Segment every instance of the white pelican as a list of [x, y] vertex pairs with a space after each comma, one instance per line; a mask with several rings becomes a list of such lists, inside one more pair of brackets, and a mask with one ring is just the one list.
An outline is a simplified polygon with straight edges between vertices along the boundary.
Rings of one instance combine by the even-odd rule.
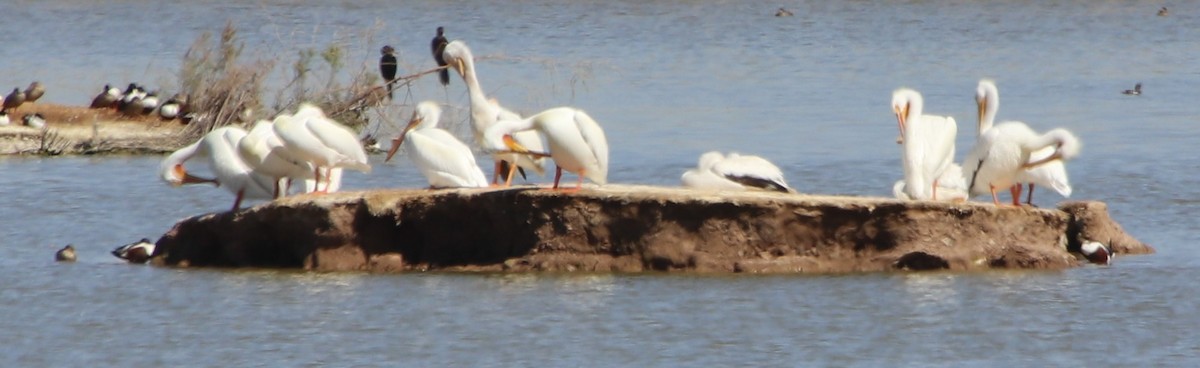
[[923, 99], [917, 91], [905, 87], [893, 92], [892, 106], [898, 120], [901, 137], [905, 187], [906, 196], [918, 200], [938, 200], [939, 177], [953, 164], [957, 126], [953, 118], [923, 114]]
[[[443, 60], [455, 69], [462, 78], [467, 87], [470, 101], [472, 127], [476, 144], [481, 147], [486, 147], [483, 136], [486, 130], [500, 120], [518, 120], [522, 119], [519, 115], [501, 107], [494, 99], [489, 100], [485, 95], [476, 75], [471, 51], [463, 41], [455, 40], [445, 45], [443, 52]], [[494, 169], [492, 183], [497, 184], [501, 171], [506, 171], [504, 167], [515, 162], [518, 167], [524, 170], [532, 170], [540, 176], [545, 174], [545, 158], [507, 153], [493, 153]], [[542, 137], [536, 132], [528, 131], [515, 133], [512, 137], [517, 143], [533, 152], [546, 152]], [[505, 177], [506, 185], [511, 185], [511, 170], [507, 170], [510, 174]]]
[[605, 184], [607, 180], [608, 166], [608, 147], [604, 132], [598, 124], [582, 110], [569, 107], [558, 107], [549, 109], [525, 119], [517, 120], [500, 120], [485, 131], [484, 138], [489, 150], [510, 150], [514, 152], [546, 155], [545, 153], [535, 152], [515, 141], [511, 134], [522, 131], [537, 130], [546, 137], [549, 148], [548, 156], [555, 160], [556, 170], [553, 188], [558, 189], [563, 169], [580, 175], [576, 188], [581, 188], [584, 176], [599, 184]]
[[132, 263], [145, 263], [154, 253], [156, 245], [147, 238], [144, 238], [137, 242], [123, 245], [114, 249], [111, 254], [117, 257]]
[[1110, 247], [1102, 243], [1094, 241], [1086, 241], [1081, 244], [1080, 251], [1083, 256], [1089, 261], [1096, 264], [1102, 264], [1106, 265], [1111, 264], [1111, 257], [1113, 253]]
[[394, 141], [384, 162], [389, 161], [407, 139], [408, 144], [404, 145], [406, 153], [427, 179], [431, 188], [476, 187], [487, 187], [489, 183], [476, 162], [474, 155], [468, 146], [457, 139], [451, 133], [436, 127], [442, 110], [435, 102], [425, 101], [418, 104], [408, 124]]
[[[174, 186], [199, 183], [213, 183], [224, 187], [236, 196], [232, 209], [234, 212], [240, 208], [241, 201], [245, 198], [270, 199], [274, 198], [273, 191], [275, 184], [271, 177], [254, 172], [253, 168], [238, 154], [238, 142], [248, 134], [243, 130], [235, 127], [224, 127], [212, 130], [198, 141], [171, 154], [160, 165], [160, 174], [163, 180]], [[200, 178], [189, 174], [184, 166], [186, 161], [196, 156], [206, 158], [216, 177], [215, 179]]]
[[697, 168], [689, 170], [682, 175], [681, 179], [685, 187], [701, 189], [732, 190], [739, 190], [758, 189], [770, 191], [793, 192], [787, 185], [779, 168], [765, 159], [755, 156], [732, 153], [727, 157], [716, 151], [705, 152], [700, 156]]
[[[1038, 166], [1023, 170], [1016, 178], [1018, 185], [1022, 183], [1028, 184], [1029, 191], [1026, 203], [1032, 205], [1032, 196], [1036, 184], [1051, 188], [1064, 197], [1070, 197], [1072, 190], [1064, 163], [1060, 160], [1054, 160]], [[998, 90], [993, 81], [984, 79], [979, 82], [976, 93], [976, 99], [979, 113], [978, 128], [978, 135], [991, 128], [995, 119], [999, 104]], [[1048, 147], [1031, 153], [1030, 160], [1039, 161], [1053, 154], [1054, 149]]]
[[[331, 170], [337, 166], [369, 173], [371, 169], [364, 148], [355, 135], [349, 129], [326, 117], [318, 107], [308, 104], [302, 104], [296, 113], [289, 118], [275, 121], [273, 130], [294, 157], [314, 164], [314, 176], [317, 181], [317, 192], [326, 193], [329, 189]], [[324, 190], [319, 188], [322, 180], [326, 185]], [[325, 167], [325, 176], [321, 175], [320, 169]]]
[[[963, 172], [960, 165], [952, 163], [950, 167], [939, 176], [937, 181], [939, 197], [940, 201], [962, 202], [968, 200], [967, 184], [963, 176]], [[893, 193], [896, 198], [904, 200], [911, 200], [906, 189], [906, 184], [904, 180], [898, 180], [893, 187]]]
[[[274, 193], [276, 198], [283, 196], [287, 193], [287, 189], [281, 189], [280, 181], [285, 179], [287, 188], [294, 182], [298, 180], [314, 179], [312, 164], [301, 159], [287, 148], [275, 133], [273, 121], [260, 120], [253, 127], [247, 135], [238, 142], [238, 151], [244, 161], [254, 168], [255, 172], [275, 179]], [[282, 114], [276, 117], [276, 121], [290, 119], [290, 115]]]
[[[997, 189], [1010, 188], [1013, 195], [1013, 205], [1019, 205], [1020, 186], [1016, 186], [1021, 171], [1055, 160], [1069, 160], [1077, 156], [1081, 149], [1081, 144], [1073, 134], [1064, 129], [1054, 129], [1044, 134], [1039, 135], [1023, 123], [1010, 121], [998, 124], [985, 131], [979, 136], [975, 146], [964, 160], [964, 172], [967, 179], [970, 195], [975, 196], [990, 192], [994, 203], [1000, 205], [996, 193]], [[1029, 160], [1033, 152], [1047, 147], [1051, 147], [1054, 151], [1044, 159], [1033, 161]]]

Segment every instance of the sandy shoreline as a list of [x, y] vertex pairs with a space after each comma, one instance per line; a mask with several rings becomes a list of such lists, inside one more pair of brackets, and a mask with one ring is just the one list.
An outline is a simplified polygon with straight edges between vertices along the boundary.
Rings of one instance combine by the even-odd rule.
[[[177, 120], [165, 121], [155, 116], [127, 116], [109, 109], [92, 109], [80, 106], [70, 106], [44, 103], [24, 104], [8, 113], [12, 124], [0, 127], [0, 155], [106, 154], [125, 153], [165, 153], [180, 148], [183, 142], [179, 135], [186, 127]], [[40, 112], [46, 120], [46, 128], [39, 129], [22, 125], [21, 116]]]

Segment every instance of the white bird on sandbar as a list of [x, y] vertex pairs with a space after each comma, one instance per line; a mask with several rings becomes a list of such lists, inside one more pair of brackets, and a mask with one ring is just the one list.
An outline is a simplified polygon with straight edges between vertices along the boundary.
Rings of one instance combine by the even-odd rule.
[[442, 110], [435, 102], [425, 101], [418, 104], [408, 124], [394, 141], [384, 162], [389, 161], [402, 145], [407, 155], [424, 175], [432, 188], [481, 187], [487, 187], [489, 183], [478, 165], [470, 148], [447, 131], [437, 127]]
[[[556, 172], [552, 189], [558, 189], [563, 170], [579, 174], [576, 190], [581, 188], [585, 177], [600, 185], [607, 183], [608, 163], [608, 147], [605, 135], [600, 126], [584, 111], [570, 107], [556, 107], [521, 120], [500, 120], [486, 130], [484, 134], [484, 139], [488, 150], [528, 153], [551, 157], [555, 161]], [[545, 135], [549, 148], [549, 153], [535, 152], [513, 140], [512, 133], [535, 130]], [[510, 168], [510, 178], [514, 169]]]
[[[471, 51], [463, 41], [456, 40], [447, 44], [443, 52], [443, 60], [456, 70], [466, 84], [470, 101], [471, 120], [476, 144], [481, 147], [486, 147], [483, 136], [485, 131], [499, 120], [517, 120], [522, 119], [519, 115], [502, 107], [493, 99], [487, 99], [478, 81]], [[497, 184], [500, 173], [506, 170], [505, 166], [515, 162], [524, 175], [524, 170], [532, 170], [542, 177], [545, 173], [545, 158], [511, 153], [493, 153], [493, 159], [495, 163], [492, 184]], [[526, 131], [513, 134], [513, 139], [519, 144], [535, 152], [545, 152], [545, 145], [541, 136], [536, 131]], [[510, 174], [505, 177], [506, 185], [511, 185], [512, 178]]]
[[[1018, 184], [1023, 183], [1028, 184], [1029, 191], [1026, 203], [1032, 205], [1032, 196], [1036, 184], [1051, 188], [1064, 197], [1070, 197], [1072, 190], [1064, 163], [1060, 160], [1054, 160], [1038, 166], [1023, 170], [1016, 178]], [[998, 90], [993, 81], [984, 79], [979, 82], [976, 93], [976, 99], [979, 113], [978, 128], [979, 135], [992, 127], [998, 108], [999, 103]], [[1050, 156], [1055, 151], [1051, 146], [1031, 153], [1030, 160], [1037, 161]]]
[[700, 156], [697, 168], [686, 171], [681, 178], [684, 187], [700, 189], [727, 190], [759, 190], [785, 192], [793, 192], [786, 183], [781, 170], [766, 159], [756, 156], [733, 153], [726, 156], [716, 151], [705, 152]]
[[[1009, 188], [1013, 195], [1012, 202], [1014, 206], [1019, 205], [1020, 189], [1017, 179], [1023, 170], [1041, 165], [1054, 160], [1071, 160], [1080, 153], [1081, 145], [1077, 137], [1067, 130], [1059, 128], [1040, 135], [1021, 122], [1007, 121], [996, 125], [985, 131], [979, 136], [975, 145], [964, 160], [963, 169], [968, 182], [969, 192], [972, 197], [988, 193], [992, 194], [993, 204], [1000, 205], [996, 192], [1000, 189]], [[1031, 160], [1032, 152], [1048, 147], [1054, 151], [1048, 156], [1040, 160]]]
[[[213, 183], [235, 194], [235, 201], [231, 210], [238, 211], [243, 198], [264, 199], [273, 199], [274, 182], [271, 177], [257, 173], [251, 165], [243, 160], [237, 151], [238, 143], [248, 134], [238, 127], [221, 127], [213, 130], [196, 142], [169, 155], [160, 165], [160, 178], [174, 186], [201, 183]], [[193, 176], [184, 168], [184, 163], [194, 157], [205, 158], [216, 177], [212, 179]]]
[[[315, 186], [314, 168], [312, 164], [300, 158], [289, 150], [274, 132], [274, 121], [259, 120], [238, 144], [238, 151], [243, 160], [255, 168], [255, 172], [273, 178], [275, 182], [274, 188], [275, 198], [285, 196], [293, 183], [305, 181], [305, 192], [311, 191]], [[274, 119], [277, 121], [292, 118], [286, 114], [280, 114]], [[341, 176], [337, 173], [331, 176]], [[337, 191], [331, 188], [330, 192]]]
[[[960, 165], [952, 163], [942, 175], [938, 177], [937, 183], [937, 189], [939, 194], [938, 201], [962, 202], [968, 199], [967, 185]], [[897, 199], [906, 200], [911, 200], [906, 189], [906, 184], [904, 180], [898, 180], [893, 187], [893, 194]]]
[[[328, 193], [330, 189], [332, 169], [340, 167], [369, 173], [371, 168], [364, 148], [354, 133], [339, 123], [326, 117], [319, 107], [306, 103], [301, 105], [295, 114], [289, 118], [275, 120], [273, 129], [286, 148], [299, 159], [312, 163], [316, 182], [316, 192]], [[321, 188], [321, 182], [325, 182], [325, 188]], [[325, 174], [320, 173], [323, 167]]]
[[897, 118], [901, 136], [902, 152], [902, 162], [904, 170], [905, 193], [909, 198], [917, 200], [939, 200], [938, 193], [941, 177], [953, 164], [957, 126], [953, 118], [941, 116], [923, 114], [923, 97], [916, 91], [905, 87], [893, 92], [892, 107]]

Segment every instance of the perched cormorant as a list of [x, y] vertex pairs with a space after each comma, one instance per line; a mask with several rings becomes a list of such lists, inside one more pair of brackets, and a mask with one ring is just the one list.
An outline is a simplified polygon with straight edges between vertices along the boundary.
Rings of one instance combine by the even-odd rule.
[[[444, 27], [440, 26], [437, 29], [437, 35], [432, 39], [431, 48], [434, 58], [439, 67], [445, 67], [447, 64], [443, 57], [443, 51], [448, 43], [447, 39], [444, 36]], [[448, 68], [445, 68], [439, 71], [439, 79], [442, 85], [448, 85], [450, 76]]]
[[393, 91], [396, 80], [398, 65], [397, 59], [395, 55], [395, 50], [390, 45], [386, 45], [381, 49], [380, 72], [387, 86], [388, 98], [390, 101], [393, 97]]

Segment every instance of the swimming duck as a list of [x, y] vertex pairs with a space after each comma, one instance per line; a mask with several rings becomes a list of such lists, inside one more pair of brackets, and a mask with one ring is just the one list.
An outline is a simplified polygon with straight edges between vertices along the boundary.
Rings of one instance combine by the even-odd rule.
[[148, 238], [144, 238], [137, 242], [120, 246], [110, 253], [117, 257], [125, 260], [131, 263], [145, 263], [154, 254], [155, 246]]
[[1102, 243], [1094, 241], [1086, 241], [1081, 244], [1080, 251], [1087, 260], [1095, 264], [1101, 264], [1106, 265], [1111, 264], [1111, 257], [1113, 253], [1110, 247]]
[[29, 127], [37, 129], [41, 129], [45, 127], [46, 123], [44, 116], [41, 113], [25, 114], [22, 119], [23, 124]]
[[1157, 16], [1165, 16], [1169, 15], [1169, 11], [1168, 11], [1167, 7], [1163, 6], [1157, 13]]
[[24, 92], [26, 96], [26, 102], [31, 103], [35, 102], [43, 96], [45, 92], [44, 86], [38, 81], [33, 81], [27, 88]]
[[1123, 91], [1122, 93], [1126, 95], [1140, 95], [1141, 93], [1142, 85], [1141, 83], [1137, 83], [1133, 89], [1128, 89]]
[[76, 262], [76, 255], [75, 248], [70, 243], [63, 248], [59, 250], [55, 253], [55, 260], [61, 262]]
[[793, 12], [781, 7], [782, 8], [779, 8], [775, 14], [776, 17], [789, 17], [794, 15]]

